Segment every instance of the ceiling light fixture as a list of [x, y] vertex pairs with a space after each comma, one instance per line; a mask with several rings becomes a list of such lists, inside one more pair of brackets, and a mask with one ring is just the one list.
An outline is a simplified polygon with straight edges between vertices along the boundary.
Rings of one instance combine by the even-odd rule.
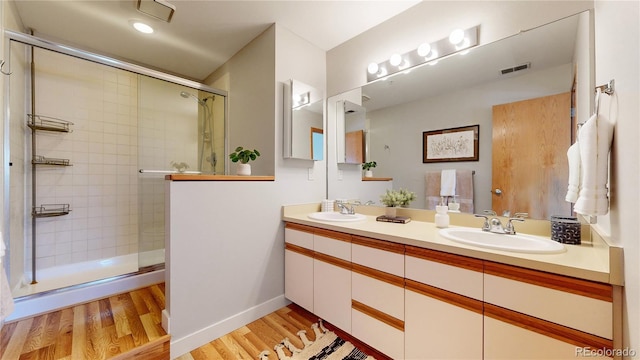
[[176, 7], [166, 1], [162, 0], [138, 0], [137, 5], [137, 10], [147, 15], [152, 17], [166, 22], [170, 22], [175, 11]]
[[132, 26], [138, 31], [142, 33], [149, 34], [153, 33], [154, 31], [154, 29], [150, 26], [142, 22], [138, 21], [135, 21], [131, 22]]
[[420, 44], [417, 49], [411, 51], [404, 54], [394, 54], [386, 61], [379, 63], [371, 62], [367, 68], [367, 81], [369, 82], [384, 78], [395, 73], [404, 72], [413, 67], [425, 64], [435, 65], [439, 59], [457, 53], [464, 54], [468, 52], [470, 48], [478, 45], [478, 37], [479, 25], [465, 30], [459, 29], [454, 30], [449, 37], [433, 42]]

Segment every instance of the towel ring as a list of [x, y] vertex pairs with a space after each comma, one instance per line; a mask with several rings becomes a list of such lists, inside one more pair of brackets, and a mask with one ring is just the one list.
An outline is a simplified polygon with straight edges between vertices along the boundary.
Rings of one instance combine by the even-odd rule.
[[595, 87], [595, 91], [599, 90], [603, 93], [607, 94], [608, 95], [613, 95], [613, 94], [615, 91], [615, 80], [613, 79], [609, 81], [609, 83]]

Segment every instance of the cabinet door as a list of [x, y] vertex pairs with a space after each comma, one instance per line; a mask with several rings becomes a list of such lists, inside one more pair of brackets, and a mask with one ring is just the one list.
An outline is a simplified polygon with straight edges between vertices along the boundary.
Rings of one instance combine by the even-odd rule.
[[314, 272], [313, 255], [312, 251], [289, 244], [285, 244], [285, 297], [291, 301], [311, 312], [314, 312], [313, 299], [313, 290]]
[[[489, 313], [484, 320], [484, 359], [502, 359], [506, 360], [529, 359], [575, 359], [579, 358], [600, 359], [612, 359], [606, 356], [604, 351], [594, 349], [606, 349], [610, 355], [611, 346], [583, 343], [585, 334], [578, 334], [577, 339], [565, 337], [561, 334], [550, 332], [548, 327], [539, 328], [513, 325], [517, 323], [507, 320], [499, 320]], [[523, 320], [517, 320], [522, 326]]]
[[613, 347], [613, 341], [559, 324], [554, 323], [532, 316], [490, 304], [484, 303], [484, 343], [485, 359], [571, 359], [585, 357], [597, 357], [597, 353], [587, 353], [588, 349], [600, 349], [604, 355], [611, 354]]
[[312, 228], [301, 225], [287, 223], [285, 229], [285, 297], [309, 311], [313, 312], [314, 308], [313, 303], [313, 237]]
[[336, 326], [347, 333], [351, 333], [351, 277], [350, 264], [342, 260], [318, 253], [316, 253], [314, 261], [313, 278], [314, 287], [313, 292], [314, 314]]
[[483, 349], [483, 327], [482, 302], [430, 286], [407, 280], [405, 292], [405, 359], [482, 359]]

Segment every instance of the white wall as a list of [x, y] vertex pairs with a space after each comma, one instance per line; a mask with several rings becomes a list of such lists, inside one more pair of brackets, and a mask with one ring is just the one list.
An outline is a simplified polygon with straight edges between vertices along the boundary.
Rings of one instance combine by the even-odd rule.
[[[171, 357], [174, 358], [272, 311], [287, 303], [284, 297], [284, 232], [280, 209], [283, 204], [319, 202], [325, 197], [325, 161], [282, 159], [283, 126], [282, 122], [283, 83], [294, 78], [325, 92], [325, 52], [319, 49], [280, 26], [274, 25], [237, 54], [222, 68], [234, 70], [214, 73], [207, 81], [217, 83], [237, 81], [251, 83], [253, 87], [266, 90], [263, 95], [270, 105], [263, 107], [257, 105], [251, 107], [266, 123], [259, 135], [273, 142], [270, 153], [263, 155], [275, 159], [275, 182], [168, 182], [170, 207], [167, 252], [167, 311], [171, 335]], [[230, 125], [232, 136], [237, 135], [235, 118], [238, 95], [233, 93], [236, 88], [232, 86], [230, 96], [234, 96], [234, 102], [230, 102]], [[257, 72], [267, 72], [259, 77], [237, 79]], [[244, 66], [255, 67], [251, 72], [244, 72]], [[314, 180], [307, 179], [311, 168]]]
[[596, 85], [607, 84], [611, 79], [615, 79], [615, 96], [602, 96], [601, 113], [615, 123], [613, 147], [611, 154], [611, 170], [610, 174], [611, 210], [606, 222], [610, 223], [611, 240], [624, 248], [625, 283], [624, 294], [624, 347], [634, 348], [640, 354], [640, 246], [639, 241], [640, 227], [638, 222], [640, 211], [640, 148], [637, 141], [640, 136], [640, 111], [638, 103], [640, 96], [640, 56], [638, 48], [640, 41], [640, 3], [636, 1], [595, 1], [596, 80]]
[[[274, 47], [275, 38], [266, 42], [269, 30], [267, 31], [240, 50], [234, 57], [219, 68], [206, 79], [203, 83], [228, 91], [228, 113], [229, 123], [227, 148], [232, 152], [239, 146], [250, 149], [257, 149], [261, 155], [257, 160], [250, 162], [253, 175], [274, 175], [275, 162], [273, 134], [275, 130], [275, 125], [273, 121], [275, 89], [271, 85], [275, 82], [273, 70], [275, 66]], [[236, 174], [236, 163], [231, 163], [226, 173]]]

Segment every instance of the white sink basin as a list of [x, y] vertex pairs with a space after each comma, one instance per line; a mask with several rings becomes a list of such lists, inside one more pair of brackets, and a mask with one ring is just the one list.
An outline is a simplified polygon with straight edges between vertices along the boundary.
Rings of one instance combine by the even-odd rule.
[[499, 234], [483, 231], [481, 229], [463, 228], [446, 228], [439, 231], [440, 235], [446, 238], [457, 242], [475, 246], [512, 252], [529, 253], [548, 254], [561, 253], [566, 251], [564, 245], [555, 241], [546, 238], [530, 235], [517, 234], [513, 235]]
[[316, 220], [336, 222], [352, 222], [365, 220], [366, 216], [362, 214], [341, 214], [338, 212], [316, 212], [308, 215], [309, 218]]

